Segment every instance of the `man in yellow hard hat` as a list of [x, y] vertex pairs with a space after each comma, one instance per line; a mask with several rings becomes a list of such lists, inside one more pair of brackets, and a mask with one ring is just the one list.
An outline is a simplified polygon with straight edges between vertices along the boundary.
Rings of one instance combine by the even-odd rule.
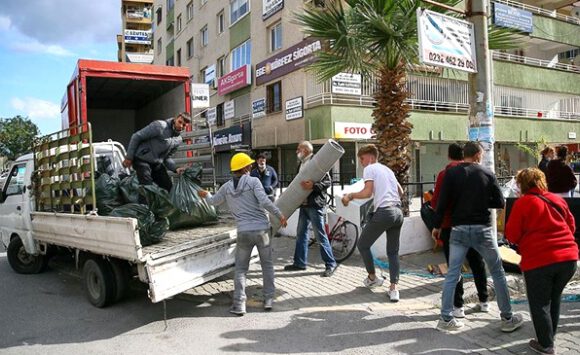
[[206, 199], [209, 204], [217, 206], [226, 203], [236, 220], [237, 226], [237, 243], [236, 248], [233, 304], [230, 312], [240, 316], [246, 313], [246, 305], [245, 282], [252, 250], [256, 245], [259, 253], [263, 275], [264, 309], [270, 311], [272, 307], [275, 289], [272, 250], [270, 242], [270, 224], [266, 210], [278, 217], [282, 226], [286, 226], [287, 222], [286, 218], [267, 196], [259, 179], [249, 175], [254, 160], [244, 153], [237, 153], [231, 158], [230, 165], [233, 178], [220, 187], [215, 195], [208, 197], [208, 192], [203, 190], [199, 192], [199, 196]]

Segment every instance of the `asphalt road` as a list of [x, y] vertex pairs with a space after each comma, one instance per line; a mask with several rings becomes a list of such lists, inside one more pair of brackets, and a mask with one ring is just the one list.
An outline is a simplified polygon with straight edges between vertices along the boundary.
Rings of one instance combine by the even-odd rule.
[[403, 353], [444, 354], [463, 353], [475, 347], [462, 338], [441, 333], [423, 321], [410, 318], [392, 310], [370, 312], [361, 307], [343, 308], [324, 307], [266, 313], [257, 307], [243, 317], [230, 316], [227, 311], [230, 301], [227, 295], [214, 298], [183, 296], [167, 302], [167, 330], [163, 320], [163, 304], [152, 304], [146, 296], [145, 287], [135, 286], [126, 300], [106, 309], [93, 308], [85, 299], [79, 278], [70, 266], [57, 265], [39, 275], [18, 275], [11, 270], [4, 254], [0, 254], [0, 354], [137, 354], [164, 353], [177, 354], [238, 352], [261, 353], [323, 353], [336, 352], [358, 354], [390, 354]]

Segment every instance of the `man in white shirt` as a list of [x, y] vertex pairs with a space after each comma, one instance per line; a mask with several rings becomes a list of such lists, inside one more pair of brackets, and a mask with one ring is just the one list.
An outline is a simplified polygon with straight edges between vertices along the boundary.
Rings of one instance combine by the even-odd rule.
[[357, 155], [361, 164], [364, 168], [363, 175], [365, 186], [361, 191], [344, 195], [341, 202], [346, 206], [354, 199], [363, 199], [374, 197], [374, 210], [370, 215], [367, 223], [364, 227], [358, 245], [359, 250], [368, 273], [368, 277], [363, 282], [366, 287], [371, 288], [380, 286], [385, 282], [383, 278], [376, 275], [371, 247], [378, 238], [385, 232], [387, 236], [387, 254], [389, 262], [390, 286], [388, 294], [391, 302], [399, 302], [399, 293], [397, 286], [399, 279], [399, 243], [400, 233], [403, 222], [403, 216], [400, 197], [403, 193], [403, 189], [397, 181], [392, 170], [377, 161], [378, 157], [378, 150], [375, 145], [370, 144], [360, 148]]

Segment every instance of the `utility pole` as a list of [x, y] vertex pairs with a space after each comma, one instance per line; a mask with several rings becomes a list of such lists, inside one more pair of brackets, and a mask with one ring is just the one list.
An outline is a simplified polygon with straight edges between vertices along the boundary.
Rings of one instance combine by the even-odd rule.
[[[469, 102], [470, 106], [469, 117], [469, 141], [479, 141], [484, 151], [482, 159], [482, 165], [494, 172], [494, 108], [493, 104], [491, 59], [488, 41], [488, 18], [490, 11], [490, 0], [467, 0], [466, 13], [469, 21], [473, 23], [475, 42], [477, 66], [477, 73], [469, 74]], [[497, 234], [496, 225], [496, 215], [495, 210], [492, 210], [491, 221], [495, 235]]]

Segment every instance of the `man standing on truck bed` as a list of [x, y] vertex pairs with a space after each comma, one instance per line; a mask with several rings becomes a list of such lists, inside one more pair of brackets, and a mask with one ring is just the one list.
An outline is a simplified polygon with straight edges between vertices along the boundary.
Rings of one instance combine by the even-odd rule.
[[132, 165], [136, 172], [140, 184], [145, 185], [150, 185], [154, 182], [159, 186], [169, 192], [172, 186], [172, 182], [167, 172], [167, 169], [177, 173], [182, 173], [183, 168], [177, 169], [175, 163], [171, 158], [179, 146], [182, 142], [182, 138], [180, 134], [186, 123], [191, 123], [191, 115], [185, 112], [181, 112], [176, 117], [165, 120], [157, 120], [151, 123], [142, 129], [133, 134], [127, 149], [127, 156], [122, 165], [127, 168]]
[[246, 313], [246, 296], [245, 291], [246, 277], [253, 248], [257, 247], [259, 253], [263, 277], [264, 309], [268, 311], [272, 309], [273, 300], [275, 292], [274, 279], [274, 273], [270, 232], [270, 224], [266, 209], [280, 219], [280, 225], [287, 226], [287, 220], [280, 210], [268, 197], [259, 179], [249, 175], [254, 161], [246, 153], [237, 153], [231, 158], [230, 166], [233, 178], [223, 185], [220, 188], [214, 196], [208, 197], [208, 192], [204, 190], [199, 191], [199, 196], [206, 199], [209, 204], [218, 206], [226, 202], [237, 223], [237, 236], [235, 260], [234, 293], [233, 305], [230, 312], [240, 316]]

